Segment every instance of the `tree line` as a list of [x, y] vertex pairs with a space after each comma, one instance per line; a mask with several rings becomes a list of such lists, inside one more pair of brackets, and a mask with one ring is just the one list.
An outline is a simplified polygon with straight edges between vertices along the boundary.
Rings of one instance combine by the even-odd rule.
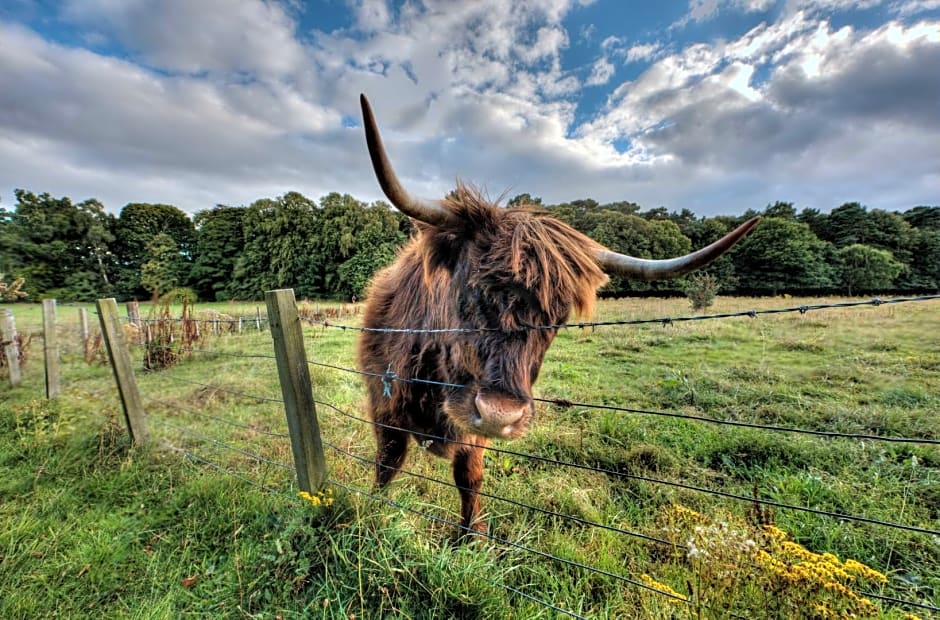
[[[122, 300], [143, 299], [174, 293], [204, 300], [258, 300], [264, 291], [291, 286], [300, 298], [361, 298], [374, 271], [389, 263], [413, 230], [410, 220], [382, 201], [367, 204], [347, 194], [330, 193], [316, 202], [296, 192], [242, 206], [218, 205], [190, 216], [171, 204], [130, 203], [114, 216], [95, 198], [80, 202], [19, 189], [12, 209], [0, 209], [0, 276], [23, 281], [30, 298], [84, 301], [113, 296]], [[613, 250], [642, 258], [669, 258], [707, 245], [750, 217], [762, 214], [763, 220], [747, 238], [706, 270], [725, 293], [752, 294], [845, 294], [934, 292], [940, 289], [940, 206], [916, 206], [902, 213], [870, 209], [856, 202], [842, 204], [828, 213], [808, 208], [798, 211], [792, 203], [779, 202], [736, 216], [698, 217], [689, 210], [669, 211], [662, 207], [646, 210], [631, 201], [601, 204], [591, 199], [548, 205], [527, 193], [511, 198], [509, 205], [533, 203]], [[647, 284], [614, 277], [602, 295], [664, 294], [683, 290], [683, 280]]]

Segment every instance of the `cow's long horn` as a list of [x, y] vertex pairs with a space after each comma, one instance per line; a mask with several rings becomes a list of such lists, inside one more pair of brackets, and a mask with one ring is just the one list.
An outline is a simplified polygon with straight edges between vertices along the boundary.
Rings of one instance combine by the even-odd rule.
[[697, 251], [684, 256], [662, 260], [639, 259], [607, 250], [598, 250], [596, 254], [599, 265], [606, 272], [613, 275], [620, 275], [631, 279], [647, 281], [662, 280], [680, 276], [707, 265], [722, 255], [753, 229], [761, 218], [754, 217], [720, 239]]
[[371, 107], [365, 95], [361, 93], [360, 97], [367, 143], [374, 170], [383, 191], [395, 207], [410, 217], [434, 225], [439, 225], [444, 223], [452, 217], [450, 212], [443, 207], [441, 201], [415, 198], [401, 185], [387, 157]]

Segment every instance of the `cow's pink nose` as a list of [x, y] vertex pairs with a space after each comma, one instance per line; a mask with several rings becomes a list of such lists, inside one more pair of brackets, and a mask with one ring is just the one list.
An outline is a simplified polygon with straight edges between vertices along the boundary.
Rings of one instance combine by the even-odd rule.
[[473, 420], [474, 429], [483, 436], [508, 438], [518, 436], [524, 432], [531, 413], [531, 402], [504, 395], [477, 393], [474, 401], [479, 418]]

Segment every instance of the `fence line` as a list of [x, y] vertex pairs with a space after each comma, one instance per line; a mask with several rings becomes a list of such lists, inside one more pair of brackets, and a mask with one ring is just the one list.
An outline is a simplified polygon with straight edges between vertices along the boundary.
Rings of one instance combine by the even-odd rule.
[[278, 490], [267, 486], [252, 480], [217, 463], [201, 457], [186, 450], [175, 446], [167, 442], [163, 442], [165, 447], [190, 459], [210, 467], [216, 470], [264, 491], [270, 493], [278, 493]]
[[285, 463], [278, 461], [271, 460], [256, 454], [236, 447], [203, 434], [194, 431], [188, 428], [174, 424], [158, 418], [153, 418], [153, 421], [160, 425], [176, 430], [201, 441], [209, 443], [247, 457], [257, 462], [282, 468], [289, 471], [293, 471], [294, 467]]
[[477, 532], [462, 524], [417, 510], [388, 498], [364, 491], [354, 486], [344, 484], [329, 478], [328, 482], [354, 492], [388, 504], [439, 523], [462, 530], [468, 534], [480, 536], [506, 546], [530, 553], [549, 560], [558, 562], [635, 586], [681, 602], [690, 603], [688, 599], [679, 595], [652, 587], [624, 576], [602, 569], [564, 558], [552, 555], [489, 533]]
[[[585, 322], [524, 326], [514, 331], [551, 331], [567, 329], [581, 329], [614, 326], [623, 326], [653, 324], [669, 325], [673, 323], [744, 317], [756, 318], [761, 315], [792, 313], [804, 314], [814, 310], [868, 306], [876, 306], [934, 300], [940, 299], [940, 294], [911, 297], [904, 297], [884, 299], [876, 298], [864, 301], [801, 305], [782, 308], [687, 316], [593, 322]], [[448, 333], [467, 334], [509, 331], [499, 328], [416, 328], [366, 327], [347, 325], [309, 319], [303, 321], [315, 325], [352, 331], [403, 334], [443, 334]]]
[[187, 413], [206, 419], [221, 423], [231, 427], [249, 431], [273, 437], [289, 439], [288, 433], [279, 433], [256, 428], [243, 424], [238, 423], [222, 417], [213, 415], [166, 401], [155, 397], [146, 396], [150, 401], [158, 403], [170, 408], [174, 408]]
[[[488, 445], [484, 449], [501, 454], [505, 454], [522, 458], [526, 458], [552, 465], [569, 467], [621, 478], [636, 480], [653, 484], [659, 484], [734, 500], [760, 504], [774, 507], [864, 523], [940, 537], [940, 531], [908, 525], [900, 524], [864, 517], [793, 505], [757, 497], [752, 497], [689, 485], [684, 483], [653, 478], [551, 458], [538, 455], [529, 454], [503, 448], [498, 448]], [[476, 444], [443, 437], [410, 429], [405, 429], [359, 417], [322, 402], [317, 401], [345, 416], [358, 421], [392, 430], [404, 430], [417, 437], [458, 445], [475, 447]]]
[[[665, 412], [608, 405], [577, 402], [561, 399], [554, 399], [535, 397], [534, 401], [553, 405], [563, 408], [579, 407], [682, 419], [706, 423], [797, 434], [803, 434], [833, 438], [933, 445], [940, 445], [940, 439], [928, 438], [913, 438], [815, 430], [719, 419], [672, 412]], [[385, 373], [374, 373], [311, 360], [307, 360], [308, 364], [358, 375], [381, 379], [386, 386], [392, 382], [411, 383], [458, 389], [468, 389], [467, 385], [450, 383], [418, 378], [401, 377], [389, 370]]]
[[608, 405], [574, 402], [563, 399], [556, 399], [534, 398], [533, 400], [566, 408], [579, 407], [639, 414], [688, 420], [712, 424], [723, 425], [796, 434], [804, 434], [832, 438], [839, 438], [900, 443], [935, 445], [940, 445], [940, 439], [926, 438], [913, 438], [855, 433], [845, 433], [833, 431], [822, 431], [806, 429], [719, 419], [692, 415], [630, 408]]
[[255, 395], [244, 392], [218, 386], [185, 379], [167, 374], [163, 371], [147, 371], [150, 373], [159, 374], [161, 378], [168, 378], [170, 380], [213, 389], [223, 392], [251, 399], [261, 402], [277, 403], [283, 405], [284, 401], [280, 399]]
[[[665, 485], [725, 498], [815, 514], [834, 518], [893, 528], [914, 533], [940, 536], [940, 531], [909, 525], [905, 525], [858, 516], [793, 505], [689, 485], [681, 483], [647, 477], [498, 448], [489, 447], [485, 448], [494, 452], [530, 459], [550, 464], [576, 468], [649, 483]], [[907, 443], [940, 444], [940, 440], [924, 438], [910, 438], [833, 432], [765, 425], [681, 414], [584, 403], [571, 402], [566, 400], [537, 398], [537, 401], [565, 408], [574, 406], [685, 419], [701, 422], [767, 430], [778, 432], [801, 433], [829, 438], [838, 438]], [[874, 299], [870, 301], [815, 305], [780, 309], [665, 319], [570, 324], [550, 326], [537, 326], [529, 329], [559, 329], [651, 323], [667, 324], [672, 322], [784, 313], [798, 311], [803, 314], [809, 310], [861, 306], [878, 306], [884, 304], [940, 299], [940, 295], [911, 298], [901, 298], [886, 300]], [[595, 527], [682, 549], [683, 545], [608, 525], [592, 522], [573, 515], [566, 515], [483, 492], [477, 492], [481, 496], [570, 521], [589, 527]], [[259, 463], [265, 463], [290, 471], [297, 471], [297, 464], [293, 466], [258, 455], [154, 416], [150, 418], [158, 424], [219, 448], [241, 454]], [[562, 558], [490, 535], [484, 535], [493, 541], [555, 561], [561, 562], [637, 586], [666, 596], [670, 596], [689, 603], [687, 598], [656, 589], [647, 585], [607, 571]], [[466, 388], [466, 386], [419, 379], [398, 377], [389, 371], [382, 374], [370, 373], [304, 359], [301, 346], [301, 366], [316, 365], [381, 379], [387, 385], [393, 381], [424, 383], [453, 388]], [[147, 396], [149, 401], [234, 427], [283, 439], [292, 438], [291, 434], [268, 432], [167, 401]], [[191, 460], [198, 462], [253, 485], [267, 492], [279, 492], [274, 488], [258, 483], [227, 468], [169, 443], [167, 447]], [[435, 521], [459, 528], [464, 526], [414, 509], [346, 485], [333, 479], [325, 478], [326, 483], [341, 486], [359, 494], [374, 498]], [[173, 380], [219, 390], [263, 402], [273, 402], [284, 406], [286, 400], [258, 396], [209, 384], [199, 383], [160, 372], [160, 376]], [[872, 593], [862, 594], [890, 603], [940, 611], [938, 607]], [[519, 594], [561, 613], [578, 618], [582, 616], [558, 607], [503, 584], [495, 584], [509, 591]], [[311, 402], [325, 406], [353, 420], [388, 428], [397, 428], [352, 415], [329, 403], [311, 399]], [[239, 358], [279, 359], [277, 356], [202, 350], [195, 352]], [[331, 443], [324, 442], [330, 448], [358, 462], [363, 466], [368, 464], [377, 465], [376, 461], [355, 454]], [[415, 472], [380, 464], [384, 467], [393, 469], [414, 477], [453, 488], [454, 484]], [[300, 318], [297, 322], [364, 331], [370, 330], [332, 324], [325, 322], [320, 323]], [[399, 428], [431, 440], [458, 444], [462, 442]], [[430, 333], [467, 330], [383, 330], [379, 331]], [[105, 317], [99, 312], [103, 330], [105, 326]], [[278, 320], [275, 316], [271, 322], [273, 328]], [[142, 322], [152, 321], [146, 318]]]
[[676, 548], [685, 549], [685, 545], [674, 543], [666, 540], [620, 528], [587, 520], [573, 515], [568, 515], [513, 500], [478, 490], [462, 486], [403, 468], [391, 466], [369, 458], [360, 456], [329, 442], [323, 442], [327, 446], [336, 451], [362, 463], [379, 466], [420, 479], [464, 491], [468, 491], [480, 496], [510, 504], [517, 507], [541, 513], [548, 516], [557, 517], [584, 525], [606, 530], [628, 536], [642, 539]]

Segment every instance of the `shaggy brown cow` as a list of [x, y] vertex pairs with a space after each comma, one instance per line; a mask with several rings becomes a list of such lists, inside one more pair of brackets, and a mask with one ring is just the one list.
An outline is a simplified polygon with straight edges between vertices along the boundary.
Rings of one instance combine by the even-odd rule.
[[688, 255], [670, 260], [642, 260], [612, 252], [560, 221], [530, 206], [502, 208], [486, 201], [476, 192], [462, 185], [444, 201], [415, 199], [401, 186], [387, 158], [368, 100], [361, 98], [368, 147], [380, 186], [393, 204], [414, 220], [418, 231], [393, 264], [376, 275], [367, 298], [363, 322], [366, 328], [393, 328], [404, 332], [363, 331], [359, 346], [360, 370], [371, 374], [367, 382], [377, 444], [376, 485], [384, 488], [397, 474], [405, 459], [411, 434], [432, 453], [452, 460], [454, 480], [460, 492], [462, 524], [466, 530], [486, 531], [479, 517], [484, 448], [490, 438], [516, 438], [526, 433], [533, 411], [532, 388], [555, 332], [531, 327], [561, 324], [573, 310], [580, 315], [591, 314], [597, 289], [607, 281], [606, 272], [643, 280], [659, 280], [678, 276], [710, 263], [742, 238], [756, 224], [756, 217], [708, 247]]

